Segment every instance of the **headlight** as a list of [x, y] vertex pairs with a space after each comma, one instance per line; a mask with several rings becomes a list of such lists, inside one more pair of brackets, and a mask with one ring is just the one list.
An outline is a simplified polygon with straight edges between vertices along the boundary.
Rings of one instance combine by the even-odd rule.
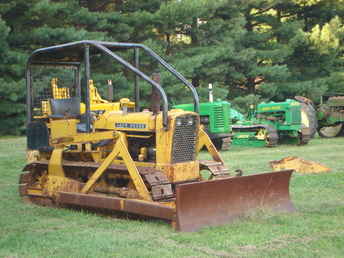
[[177, 119], [176, 122], [176, 126], [181, 126], [182, 124], [182, 120], [181, 119]]
[[188, 125], [193, 125], [194, 122], [192, 118], [189, 118], [187, 122]]

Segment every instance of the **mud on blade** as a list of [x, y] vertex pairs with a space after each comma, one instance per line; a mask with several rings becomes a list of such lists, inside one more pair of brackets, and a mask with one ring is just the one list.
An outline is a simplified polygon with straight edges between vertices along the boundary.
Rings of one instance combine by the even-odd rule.
[[176, 229], [180, 231], [195, 231], [204, 226], [211, 226], [225, 224], [238, 217], [258, 209], [270, 209], [276, 211], [291, 211], [295, 210], [293, 205], [290, 200], [289, 191], [289, 184], [291, 175], [294, 170], [285, 170], [283, 171], [253, 175], [224, 179], [178, 185], [176, 189], [176, 206], [177, 210]]

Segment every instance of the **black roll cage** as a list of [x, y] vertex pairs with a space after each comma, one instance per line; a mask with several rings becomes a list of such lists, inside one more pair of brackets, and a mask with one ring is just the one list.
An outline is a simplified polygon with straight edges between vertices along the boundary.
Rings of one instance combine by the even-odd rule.
[[[143, 44], [130, 43], [108, 42], [89, 40], [74, 42], [38, 49], [32, 52], [27, 62], [26, 71], [27, 103], [27, 121], [29, 124], [32, 120], [32, 80], [31, 65], [48, 66], [71, 66], [77, 68], [75, 75], [77, 83], [77, 94], [81, 95], [80, 73], [81, 65], [85, 64], [86, 94], [86, 131], [90, 133], [91, 125], [90, 102], [89, 90], [90, 70], [90, 55], [102, 53], [109, 56], [130, 70], [135, 73], [135, 101], [136, 111], [138, 111], [140, 98], [139, 93], [138, 76], [147, 82], [159, 92], [163, 103], [162, 113], [163, 117], [163, 128], [168, 129], [168, 103], [167, 96], [162, 86], [153, 80], [139, 69], [139, 49], [141, 49], [155, 60], [191, 90], [194, 103], [194, 108], [195, 112], [199, 113], [199, 98], [196, 90], [192, 84], [169, 64], [152, 50]], [[112, 51], [121, 49], [134, 49], [134, 66]]]

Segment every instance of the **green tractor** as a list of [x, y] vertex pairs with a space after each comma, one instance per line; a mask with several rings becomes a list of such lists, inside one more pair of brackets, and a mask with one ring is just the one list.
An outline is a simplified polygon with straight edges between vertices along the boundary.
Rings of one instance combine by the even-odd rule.
[[[231, 104], [226, 101], [215, 101], [213, 102], [206, 102], [200, 103], [199, 109], [200, 119], [201, 122], [204, 126], [207, 133], [210, 137], [213, 143], [218, 150], [223, 150], [228, 149], [229, 145], [231, 141], [231, 121], [230, 116]], [[181, 104], [173, 106], [173, 108], [178, 109], [182, 109], [186, 111], [194, 111], [194, 104]]]
[[256, 110], [252, 105], [246, 120], [242, 120], [233, 125], [232, 124], [233, 136], [232, 143], [237, 145], [258, 146], [275, 146], [279, 143], [289, 143], [301, 145], [307, 144], [316, 132], [317, 124], [316, 113], [312, 103], [308, 99], [301, 97], [296, 97], [296, 100], [288, 99], [283, 102], [271, 102], [258, 104]]
[[339, 136], [344, 136], [344, 94], [332, 94], [328, 95], [322, 96], [320, 104], [317, 111], [318, 124], [319, 124], [318, 128], [318, 132], [321, 137], [329, 138]]

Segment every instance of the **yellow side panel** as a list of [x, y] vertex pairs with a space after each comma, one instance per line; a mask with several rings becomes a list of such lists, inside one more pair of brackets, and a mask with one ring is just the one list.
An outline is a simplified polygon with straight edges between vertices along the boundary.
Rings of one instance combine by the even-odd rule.
[[106, 112], [100, 116], [98, 120], [94, 122], [95, 129], [101, 129], [116, 130], [144, 132], [146, 131], [150, 132], [155, 130], [155, 116], [150, 112], [140, 112], [126, 113], [126, 114], [121, 111], [117, 112], [114, 111], [110, 112]]
[[75, 119], [64, 119], [62, 120], [52, 120], [50, 121], [51, 137], [52, 138], [68, 137], [73, 136], [77, 134], [77, 124], [79, 121]]
[[175, 129], [174, 124], [174, 118], [175, 118], [170, 112], [169, 115], [169, 127], [167, 131], [163, 129], [162, 120], [162, 115], [161, 113], [157, 116], [156, 125], [156, 160], [157, 164], [170, 164], [171, 162], [172, 143], [173, 133]]
[[[120, 104], [119, 102], [115, 102], [113, 103], [105, 103], [91, 104], [90, 107], [91, 111], [100, 111], [98, 110], [107, 111], [120, 111]], [[80, 113], [83, 114], [84, 114], [86, 110], [86, 106], [84, 103], [80, 103]]]
[[198, 179], [200, 178], [199, 162], [197, 161], [190, 161], [192, 162], [179, 163], [167, 165], [168, 164], [157, 164], [157, 169], [162, 170], [172, 182], [183, 181]]

